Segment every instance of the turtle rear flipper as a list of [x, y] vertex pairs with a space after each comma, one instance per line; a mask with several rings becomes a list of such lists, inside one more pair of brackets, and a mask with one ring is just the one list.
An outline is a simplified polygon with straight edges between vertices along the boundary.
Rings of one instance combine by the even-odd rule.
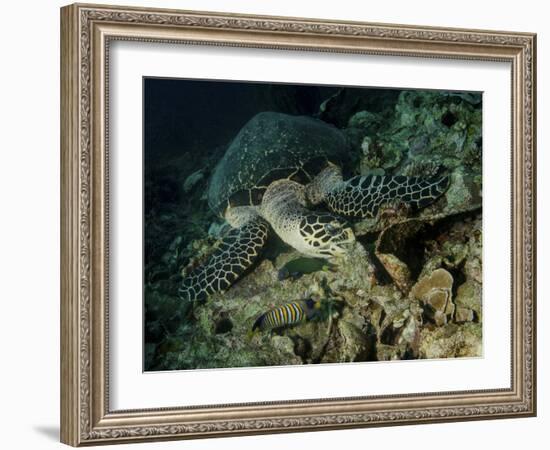
[[213, 293], [226, 290], [251, 266], [258, 257], [267, 239], [269, 227], [266, 221], [259, 217], [255, 217], [239, 227], [233, 229], [224, 237], [219, 246], [209, 258], [204, 265], [198, 267], [185, 277], [179, 289], [179, 297], [186, 301], [192, 301], [203, 300]]

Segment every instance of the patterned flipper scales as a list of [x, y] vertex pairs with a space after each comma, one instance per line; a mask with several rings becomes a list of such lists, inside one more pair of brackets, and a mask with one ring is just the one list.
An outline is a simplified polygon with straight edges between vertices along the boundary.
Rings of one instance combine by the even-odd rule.
[[328, 207], [334, 212], [343, 216], [361, 218], [372, 218], [376, 216], [381, 206], [400, 200], [415, 209], [420, 209], [429, 205], [439, 198], [447, 189], [449, 185], [449, 177], [445, 176], [434, 178], [408, 177], [402, 176], [357, 176], [341, 183], [325, 195], [325, 201]]
[[218, 247], [205, 263], [192, 271], [183, 281], [179, 289], [179, 295], [182, 300], [189, 301], [203, 300], [213, 293], [225, 290], [231, 286], [254, 262], [259, 256], [268, 236], [269, 225], [261, 217], [256, 217], [238, 228], [231, 230], [224, 238]]

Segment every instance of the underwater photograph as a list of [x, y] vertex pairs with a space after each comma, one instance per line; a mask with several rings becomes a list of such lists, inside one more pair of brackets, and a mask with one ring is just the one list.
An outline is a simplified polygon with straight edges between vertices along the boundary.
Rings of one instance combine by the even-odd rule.
[[143, 245], [144, 371], [158, 371], [452, 358], [482, 357], [482, 92], [472, 92], [161, 78], [143, 78], [143, 182], [144, 240]]

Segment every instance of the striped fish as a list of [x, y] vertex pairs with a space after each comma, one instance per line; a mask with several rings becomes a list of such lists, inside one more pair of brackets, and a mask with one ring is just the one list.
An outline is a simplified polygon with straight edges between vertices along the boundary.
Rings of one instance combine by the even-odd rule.
[[289, 303], [279, 306], [268, 311], [257, 318], [252, 328], [252, 331], [259, 330], [266, 330], [294, 324], [310, 319], [316, 315], [320, 307], [320, 302], [312, 299], [308, 299]]

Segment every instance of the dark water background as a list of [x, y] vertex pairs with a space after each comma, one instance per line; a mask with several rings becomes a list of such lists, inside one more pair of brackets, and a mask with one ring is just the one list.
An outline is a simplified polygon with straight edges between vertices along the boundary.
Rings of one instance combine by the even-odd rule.
[[206, 81], [148, 78], [144, 80], [145, 140], [145, 156], [147, 164], [156, 165], [161, 164], [167, 159], [211, 151], [218, 146], [226, 144], [252, 116], [261, 111], [273, 111], [291, 114], [312, 115], [318, 112], [321, 102], [338, 89], [333, 87], [303, 86], [273, 84]]

